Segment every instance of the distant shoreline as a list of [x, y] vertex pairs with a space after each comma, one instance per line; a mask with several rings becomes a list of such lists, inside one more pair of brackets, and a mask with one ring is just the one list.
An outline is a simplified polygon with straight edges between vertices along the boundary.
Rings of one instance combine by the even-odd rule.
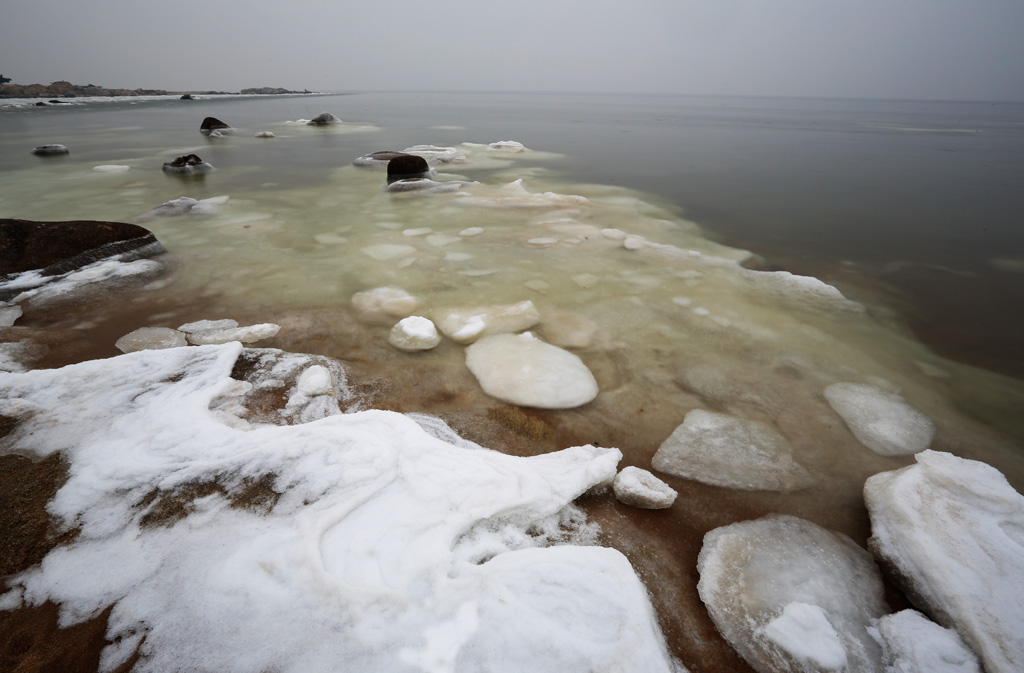
[[126, 89], [101, 87], [93, 84], [79, 85], [64, 81], [58, 81], [48, 85], [38, 84], [25, 85], [8, 83], [0, 85], [0, 98], [50, 98], [55, 99], [87, 97], [158, 96], [176, 95], [183, 96], [208, 95], [256, 95], [309, 94], [316, 93], [308, 90], [298, 91], [272, 87], [260, 87], [243, 89], [238, 92], [216, 91], [174, 91], [159, 89]]

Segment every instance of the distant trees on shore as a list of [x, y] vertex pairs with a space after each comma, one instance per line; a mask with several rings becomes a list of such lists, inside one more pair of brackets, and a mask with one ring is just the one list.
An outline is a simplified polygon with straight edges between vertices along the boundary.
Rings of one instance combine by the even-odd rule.
[[3, 76], [4, 75], [0, 74], [0, 85], [8, 83], [12, 80], [11, 79]]

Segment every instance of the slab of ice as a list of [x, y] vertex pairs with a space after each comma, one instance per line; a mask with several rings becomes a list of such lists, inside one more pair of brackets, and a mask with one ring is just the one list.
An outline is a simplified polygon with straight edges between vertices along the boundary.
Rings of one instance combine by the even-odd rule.
[[188, 346], [186, 336], [182, 331], [161, 327], [142, 327], [116, 340], [115, 345], [122, 353], [128, 353], [146, 349], [161, 349]]
[[451, 147], [428, 145], [416, 145], [403, 150], [404, 153], [411, 154], [422, 157], [432, 164], [450, 163], [456, 161], [465, 160], [465, 155], [455, 147]]
[[618, 500], [623, 503], [635, 507], [647, 509], [662, 509], [671, 507], [678, 495], [676, 491], [648, 471], [634, 466], [627, 466], [616, 475], [613, 484], [613, 490]]
[[684, 420], [662, 444], [652, 459], [654, 469], [678, 476], [724, 487], [752, 490], [768, 490], [787, 491], [807, 487], [812, 481], [810, 474], [792, 459], [792, 448], [784, 437], [770, 425], [762, 422], [694, 408], [686, 414]]
[[760, 289], [777, 295], [792, 297], [823, 307], [859, 313], [866, 311], [864, 305], [846, 298], [838, 289], [814, 277], [797, 275], [784, 271], [771, 272], [740, 269], [742, 276]]
[[385, 244], [375, 244], [362, 248], [362, 252], [368, 256], [378, 261], [384, 261], [406, 257], [415, 253], [417, 249], [409, 245], [397, 244]]
[[[453, 666], [454, 671], [586, 673], [597, 669], [665, 673], [673, 671], [645, 589], [619, 551], [597, 547], [562, 546], [503, 551], [480, 565], [457, 560], [460, 536], [486, 523], [525, 530], [532, 523], [554, 516], [587, 489], [612, 477], [621, 453], [587, 445], [527, 459], [453, 445], [429, 435], [415, 421], [393, 412], [371, 411], [336, 415], [300, 425], [254, 427], [244, 432], [222, 424], [209, 409], [212, 400], [239, 383], [228, 378], [241, 349], [240, 344], [138, 352], [60, 369], [0, 375], [0, 413], [19, 413], [20, 422], [1, 444], [44, 457], [60, 450], [71, 465], [68, 478], [48, 508], [58, 521], [81, 528], [76, 539], [51, 551], [40, 565], [8, 579], [4, 606], [58, 602], [62, 627], [93, 617], [111, 605], [102, 662], [108, 671], [126, 661], [141, 643], [137, 672], [212, 669], [226, 672], [413, 671], [408, 660]], [[177, 520], [145, 524], [162, 498], [188, 493], [188, 485], [213, 482], [221, 489], [189, 503]], [[269, 482], [278, 497], [260, 511], [233, 506], [226, 496], [256, 481]], [[447, 623], [455, 632], [447, 640], [437, 628]]]
[[793, 516], [772, 515], [711, 530], [706, 536], [698, 560], [699, 579], [698, 592], [718, 630], [754, 669], [762, 673], [789, 671], [836, 670], [827, 666], [845, 660], [847, 672], [877, 672], [881, 651], [866, 629], [879, 617], [887, 613], [880, 573], [870, 554], [845, 537]]
[[392, 323], [395, 318], [404, 318], [410, 316], [421, 304], [421, 300], [403, 289], [394, 287], [381, 287], [370, 290], [356, 293], [351, 298], [353, 307], [363, 319], [372, 322]]
[[96, 172], [108, 173], [125, 172], [130, 169], [130, 165], [101, 165], [95, 166], [91, 169]]
[[0, 302], [0, 327], [6, 327], [13, 326], [16, 321], [22, 316], [23, 310], [18, 304], [9, 304]]
[[882, 617], [868, 631], [882, 648], [882, 673], [983, 673], [977, 657], [966, 645], [955, 631], [941, 627], [913, 609], [903, 611]]
[[598, 395], [598, 385], [592, 374], [579, 357], [558, 347], [542, 342], [530, 333], [516, 334], [500, 334], [484, 337], [466, 349], [466, 363], [487, 394], [504, 401], [524, 406], [555, 409], [575, 408], [591, 401]]
[[492, 150], [497, 150], [514, 153], [520, 153], [528, 150], [521, 142], [515, 141], [499, 141], [488, 144], [488, 148]]
[[545, 208], [569, 206], [577, 206], [589, 204], [589, 200], [584, 196], [558, 194], [553, 192], [531, 193], [524, 187], [521, 178], [503, 185], [491, 194], [481, 194], [462, 198], [457, 202], [459, 205], [489, 208], [512, 209], [520, 209]]
[[853, 434], [862, 444], [881, 455], [887, 456], [910, 455], [928, 448], [935, 433], [934, 423], [924, 414], [910, 405], [900, 396], [872, 385], [851, 383], [837, 383], [826, 387], [824, 394], [830, 405], [842, 418]]
[[473, 307], [460, 307], [437, 309], [432, 312], [432, 316], [441, 332], [459, 343], [471, 343], [483, 336], [504, 333], [517, 332], [528, 329], [540, 322], [541, 316], [532, 301], [526, 300], [512, 305], [497, 305]]
[[420, 316], [410, 316], [400, 321], [394, 326], [389, 334], [388, 340], [391, 345], [404, 351], [412, 351], [429, 350], [440, 344], [441, 339], [433, 322], [427, 318]]
[[278, 333], [280, 326], [272, 323], [265, 323], [248, 326], [239, 326], [236, 321], [228, 319], [222, 320], [203, 320], [189, 323], [179, 326], [178, 330], [186, 334], [189, 343], [196, 345], [209, 345], [224, 344], [234, 341], [238, 341], [242, 343], [252, 343], [272, 337]]
[[1000, 472], [985, 463], [958, 458], [952, 454], [927, 450], [914, 456], [918, 464], [872, 476], [865, 484], [864, 495], [873, 527], [869, 546], [886, 568], [890, 568], [916, 606], [944, 626], [955, 629], [981, 659], [986, 672], [1001, 673], [1024, 670], [1024, 582], [1024, 497], [1013, 489]]

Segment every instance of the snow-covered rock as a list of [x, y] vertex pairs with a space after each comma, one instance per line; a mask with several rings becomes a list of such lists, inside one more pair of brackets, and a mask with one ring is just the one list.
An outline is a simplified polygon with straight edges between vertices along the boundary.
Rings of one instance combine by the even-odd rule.
[[115, 346], [124, 354], [147, 349], [160, 349], [180, 347], [188, 345], [185, 333], [181, 331], [163, 327], [143, 327], [121, 337], [115, 342]]
[[879, 617], [887, 613], [881, 576], [870, 554], [845, 537], [793, 516], [772, 515], [763, 518], [734, 524], [708, 532], [698, 559], [698, 592], [718, 630], [735, 649], [759, 673], [840, 670], [850, 673], [877, 672], [882, 653], [866, 629]]
[[766, 490], [789, 491], [808, 486], [812, 480], [810, 474], [792, 459], [792, 447], [778, 431], [766, 423], [698, 409], [694, 409], [687, 413], [683, 423], [662, 443], [652, 460], [654, 469], [670, 474], [714, 485], [750, 490]]
[[676, 491], [648, 471], [634, 466], [627, 466], [618, 473], [613, 481], [613, 491], [620, 502], [632, 506], [645, 509], [663, 509], [671, 507], [678, 495]]
[[1024, 670], [1024, 524], [1024, 496], [1015, 491], [999, 471], [984, 463], [959, 458], [951, 454], [929, 450], [916, 454], [917, 464], [872, 476], [865, 484], [864, 495], [873, 527], [869, 546], [886, 568], [890, 568], [916, 606], [944, 626], [955, 629], [979, 657], [988, 673], [1007, 673]]
[[869, 384], [845, 383], [836, 383], [825, 388], [825, 396], [831, 406], [842, 418], [851, 431], [862, 444], [881, 455], [892, 456], [913, 454], [928, 448], [935, 433], [934, 423], [924, 414], [910, 405], [900, 396]]
[[388, 340], [391, 345], [403, 351], [412, 351], [429, 350], [440, 344], [441, 338], [431, 320], [421, 316], [410, 316], [399, 321], [392, 329], [389, 334]]
[[484, 336], [496, 334], [516, 332], [528, 329], [540, 322], [541, 316], [532, 301], [526, 300], [515, 304], [468, 307], [455, 307], [439, 309], [432, 312], [432, 316], [438, 327], [446, 336], [460, 343], [470, 343]]
[[983, 673], [977, 657], [954, 630], [942, 628], [915, 610], [904, 610], [900, 612], [881, 617], [868, 631], [882, 648], [882, 673]]
[[579, 357], [567, 351], [541, 341], [530, 333], [516, 334], [499, 334], [484, 337], [466, 349], [466, 363], [486, 393], [498, 399], [518, 405], [542, 408], [561, 409], [578, 407], [595, 399], [598, 393], [598, 385], [592, 374]]

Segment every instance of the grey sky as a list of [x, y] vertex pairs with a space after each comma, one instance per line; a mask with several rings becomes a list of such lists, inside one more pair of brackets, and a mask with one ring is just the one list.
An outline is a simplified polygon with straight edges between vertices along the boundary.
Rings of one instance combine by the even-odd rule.
[[1024, 1], [999, 0], [524, 0], [495, 3], [484, 0], [397, 0], [355, 3], [342, 0], [176, 0], [170, 3], [133, 0], [13, 0], [0, 14], [0, 72], [19, 83], [49, 82], [61, 79], [110, 87], [235, 90], [256, 85], [318, 90], [482, 90], [583, 91], [1007, 100], [1024, 100]]

